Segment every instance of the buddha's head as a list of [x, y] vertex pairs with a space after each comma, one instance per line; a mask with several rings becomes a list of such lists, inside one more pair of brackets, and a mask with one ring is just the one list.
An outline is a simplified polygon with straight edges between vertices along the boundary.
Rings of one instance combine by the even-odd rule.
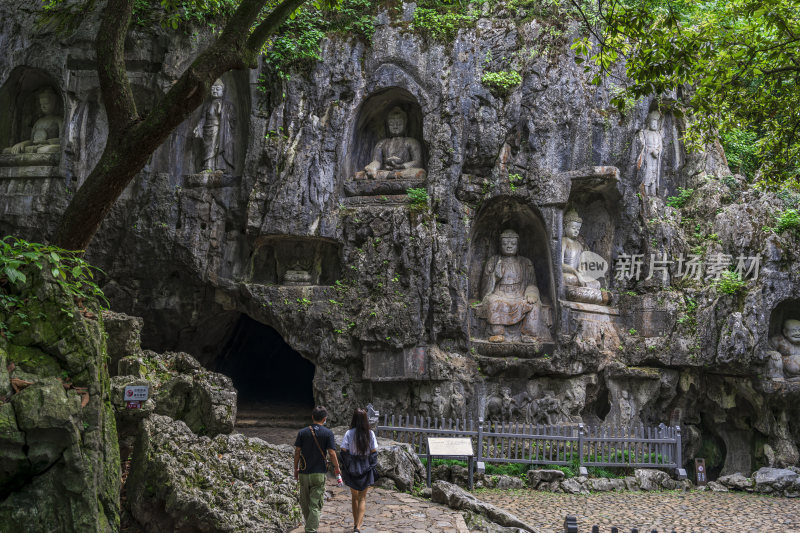
[[217, 79], [211, 86], [211, 92], [212, 98], [222, 98], [224, 91], [225, 86], [221, 79]]
[[55, 112], [56, 108], [57, 97], [55, 93], [52, 89], [48, 87], [41, 91], [38, 96], [38, 99], [40, 110], [44, 115], [50, 115]]
[[657, 131], [660, 129], [661, 113], [657, 110], [653, 110], [648, 114], [647, 119], [647, 128], [653, 131]]
[[800, 346], [800, 320], [792, 319], [788, 319], [784, 321], [782, 332], [785, 338], [792, 344]]
[[513, 256], [517, 254], [518, 250], [518, 242], [519, 238], [516, 231], [508, 229], [501, 233], [500, 240], [500, 250], [502, 255], [507, 256]]
[[398, 107], [394, 107], [388, 114], [386, 120], [387, 129], [391, 137], [392, 136], [400, 136], [404, 134], [407, 121], [406, 113]]
[[566, 236], [572, 239], [577, 239], [582, 225], [582, 219], [574, 209], [570, 209], [564, 216], [563, 222], [564, 226], [564, 232]]

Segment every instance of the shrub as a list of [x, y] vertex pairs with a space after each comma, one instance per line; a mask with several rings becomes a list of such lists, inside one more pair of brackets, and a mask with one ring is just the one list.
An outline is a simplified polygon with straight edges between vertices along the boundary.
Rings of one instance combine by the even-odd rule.
[[791, 231], [796, 231], [800, 230], [800, 212], [796, 209], [790, 208], [781, 212], [777, 217], [777, 223], [775, 229], [778, 233], [788, 230]]
[[745, 288], [747, 284], [738, 272], [728, 270], [722, 273], [721, 277], [714, 282], [718, 291], [723, 293], [732, 295], [737, 293]]
[[484, 74], [480, 81], [496, 96], [505, 96], [509, 94], [522, 83], [522, 77], [517, 71], [500, 71], [498, 72], [489, 72]]
[[427, 208], [428, 204], [428, 198], [427, 189], [423, 188], [408, 188], [407, 192], [411, 208], [415, 210], [423, 210]]
[[666, 205], [678, 209], [684, 207], [687, 202], [691, 197], [695, 189], [678, 188], [678, 196], [671, 196], [667, 198]]

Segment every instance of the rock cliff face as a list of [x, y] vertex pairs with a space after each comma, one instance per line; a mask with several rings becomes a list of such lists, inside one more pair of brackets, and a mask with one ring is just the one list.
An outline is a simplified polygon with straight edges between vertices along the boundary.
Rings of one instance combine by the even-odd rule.
[[[568, 35], [577, 28], [546, 18], [515, 18], [501, 3], [486, 7], [476, 23], [445, 43], [410, 30], [414, 3], [378, 13], [371, 43], [335, 38], [322, 42], [322, 60], [280, 83], [266, 69], [225, 74], [225, 100], [236, 151], [224, 171], [200, 173], [204, 145], [191, 134], [208, 108], [200, 109], [179, 128], [120, 199], [88, 253], [108, 273], [104, 288], [116, 310], [145, 318], [141, 341], [146, 349], [186, 351], [212, 369], [223, 369], [252, 330], [250, 323], [269, 325], [298, 357], [314, 363], [313, 384], [304, 383], [279, 360], [267, 360], [265, 372], [313, 389], [314, 400], [329, 407], [332, 420], [344, 420], [354, 407], [372, 401], [381, 412], [545, 422], [678, 424], [684, 429], [685, 457], [704, 456], [713, 472], [751, 471], [760, 464], [795, 464], [800, 433], [787, 424], [797, 413], [799, 390], [788, 365], [777, 371], [771, 341], [800, 310], [797, 234], [762, 230], [796, 199], [748, 191], [740, 178], [731, 175], [719, 146], [690, 155], [678, 140], [685, 124], [667, 112], [657, 114], [658, 99], [637, 102], [622, 116], [608, 107], [613, 85], [590, 86], [591, 75], [572, 62]], [[0, 7], [0, 40], [11, 51], [0, 59], [0, 96], [8, 109], [45, 85], [58, 90], [64, 115], [60, 160], [52, 171], [22, 172], [16, 159], [3, 163], [0, 231], [42, 240], [50, 234], [65, 203], [100, 153], [106, 127], [92, 63], [91, 19], [67, 39], [36, 30], [33, 0], [24, 8]], [[188, 63], [207, 38], [133, 31], [129, 72], [142, 106], [152, 102]], [[421, 143], [424, 171], [358, 179], [385, 131], [384, 120], [395, 106], [405, 113], [405, 135]], [[596, 289], [563, 275], [564, 251], [576, 243], [612, 264]], [[758, 273], [748, 273], [743, 288], [724, 293], [709, 265], [727, 260], [737, 267], [738, 258], [761, 256]], [[503, 97], [481, 82], [487, 72], [513, 70], [522, 82]], [[573, 208], [583, 220], [577, 239], [564, 237], [564, 216]], [[500, 250], [501, 232], [510, 229], [518, 233], [516, 253]], [[706, 269], [698, 278], [683, 274], [691, 255], [699, 255]], [[682, 209], [665, 205], [681, 188], [695, 190]], [[643, 274], [615, 271], [615, 264], [639, 257]], [[652, 256], [673, 261], [666, 273], [649, 276]], [[499, 268], [498, 259], [517, 254], [520, 266]], [[486, 299], [488, 285], [505, 286], [502, 298]], [[3, 124], [9, 144], [18, 130]]]
[[26, 320], [12, 313], [0, 312], [4, 333], [0, 337], [0, 531], [21, 529], [32, 532], [111, 532], [119, 530], [120, 463], [114, 414], [109, 397], [110, 387], [105, 357], [106, 351], [103, 328], [96, 304], [87, 302], [88, 308], [80, 309], [44, 269], [41, 276], [30, 276], [24, 289], [11, 289], [13, 295], [28, 299]]

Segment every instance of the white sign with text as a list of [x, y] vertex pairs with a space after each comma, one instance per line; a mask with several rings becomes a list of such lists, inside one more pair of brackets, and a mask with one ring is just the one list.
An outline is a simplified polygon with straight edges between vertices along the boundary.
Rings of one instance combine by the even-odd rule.
[[471, 438], [428, 438], [428, 450], [430, 455], [443, 456], [474, 456]]

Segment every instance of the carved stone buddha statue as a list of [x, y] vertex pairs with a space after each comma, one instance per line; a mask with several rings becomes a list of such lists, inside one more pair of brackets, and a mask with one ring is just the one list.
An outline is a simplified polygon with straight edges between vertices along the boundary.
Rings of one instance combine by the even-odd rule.
[[55, 114], [58, 106], [58, 97], [52, 88], [44, 88], [37, 96], [41, 116], [36, 120], [32, 127], [30, 139], [19, 142], [8, 148], [3, 149], [3, 154], [42, 153], [56, 153], [60, 151], [60, 138], [63, 121], [61, 117]]
[[[786, 319], [783, 324], [782, 333], [771, 338], [770, 341], [773, 346], [781, 356], [782, 360], [782, 364], [783, 376], [790, 381], [800, 381], [800, 320], [792, 319]], [[778, 376], [771, 376], [774, 380]]]
[[540, 297], [533, 265], [530, 259], [518, 255], [518, 246], [519, 236], [515, 231], [508, 229], [500, 235], [500, 254], [489, 258], [484, 267], [481, 285], [481, 302], [479, 312], [488, 323], [490, 331], [489, 342], [500, 343], [506, 341], [506, 327], [520, 324], [521, 342], [532, 342], [536, 339], [550, 340], [549, 330], [543, 322]]
[[599, 281], [587, 275], [581, 268], [581, 257], [584, 251], [584, 245], [578, 240], [582, 224], [582, 220], [575, 210], [569, 210], [564, 217], [564, 233], [562, 239], [562, 271], [564, 283], [566, 287], [566, 296], [568, 300], [587, 303], [601, 304], [609, 302], [607, 296], [600, 290], [601, 286]]
[[235, 141], [234, 136], [236, 116], [233, 105], [223, 99], [225, 87], [221, 80], [217, 79], [211, 87], [211, 100], [203, 109], [201, 117], [193, 132], [195, 137], [202, 139], [203, 148], [202, 159], [202, 171], [216, 171], [233, 172], [235, 168]]
[[407, 121], [406, 113], [396, 106], [388, 114], [386, 120], [386, 130], [389, 136], [379, 141], [374, 148], [371, 162], [365, 167], [363, 172], [356, 173], [356, 179], [424, 179], [426, 175], [423, 165], [422, 148], [420, 142], [416, 139], [405, 136]]

